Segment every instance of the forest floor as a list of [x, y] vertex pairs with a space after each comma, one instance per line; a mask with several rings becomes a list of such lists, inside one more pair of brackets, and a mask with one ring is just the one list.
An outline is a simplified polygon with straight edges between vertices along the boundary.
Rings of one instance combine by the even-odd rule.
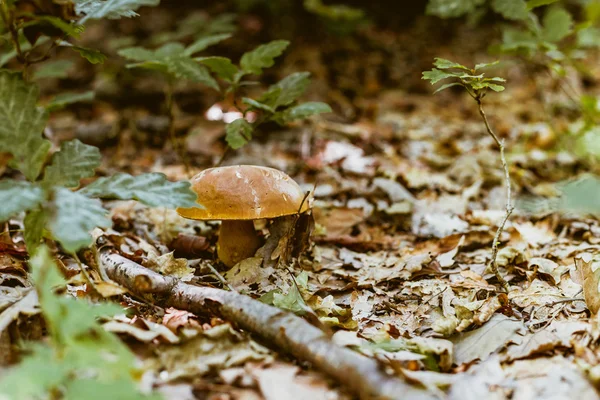
[[[94, 234], [129, 260], [194, 284], [220, 288], [224, 286], [208, 265], [217, 267], [229, 286], [256, 299], [279, 288], [281, 305], [298, 306], [291, 293], [297, 289], [320, 322], [331, 329], [333, 341], [368, 355], [413, 384], [435, 395], [458, 399], [485, 398], [510, 399], [569, 398], [574, 392], [582, 399], [599, 398], [594, 385], [600, 384], [598, 331], [588, 303], [600, 300], [594, 271], [600, 264], [600, 226], [597, 219], [556, 213], [541, 201], [526, 209], [518, 206], [500, 238], [498, 266], [511, 287], [507, 294], [488, 268], [494, 235], [504, 215], [505, 189], [498, 149], [486, 132], [473, 99], [458, 89], [434, 95], [429, 84], [420, 80], [422, 70], [430, 69], [434, 55], [470, 64], [492, 60], [486, 51], [486, 39], [491, 33], [482, 28], [455, 28], [452, 38], [436, 45], [440, 32], [419, 42], [412, 40], [432, 27], [416, 24], [409, 32], [372, 31], [358, 38], [349, 37], [319, 44], [295, 43], [270, 80], [295, 70], [309, 70], [314, 79], [305, 99], [329, 102], [335, 112], [285, 129], [268, 126], [243, 149], [227, 152], [221, 165], [253, 164], [274, 167], [287, 173], [306, 190], [314, 190], [314, 227], [309, 248], [288, 268], [263, 267], [259, 258], [249, 259], [228, 271], [213, 262], [219, 223], [184, 220], [173, 210], [148, 208], [135, 202], [107, 201], [114, 227]], [[116, 333], [145, 361], [144, 385], [154, 385], [170, 399], [352, 399], [342, 384], [218, 318], [152, 305], [114, 289], [103, 294], [118, 299], [131, 313], [105, 323], [105, 328]], [[188, 170], [165, 141], [168, 120], [162, 108], [162, 84], [154, 75], [107, 65], [101, 68], [72, 68], [68, 79], [43, 81], [42, 93], [48, 95], [62, 85], [95, 88], [98, 100], [53, 114], [47, 132], [54, 142], [75, 137], [102, 148], [104, 160], [98, 174], [160, 172], [175, 180], [186, 179], [220, 161], [225, 151], [223, 120], [234, 108], [200, 86], [181, 84], [175, 91], [177, 129], [189, 159]], [[515, 199], [554, 194], [554, 183], [592, 171], [590, 163], [575, 156], [560, 133], [570, 121], [574, 103], [550, 75], [528, 71], [521, 62], [503, 62], [492, 72], [507, 79], [506, 91], [487, 95], [484, 105], [493, 129], [505, 140]], [[20, 276], [27, 267], [18, 234], [11, 239], [16, 249], [0, 254], [5, 293], [16, 289], [6, 274]], [[75, 291], [83, 292], [76, 263], [66, 255], [61, 258]], [[111, 22], [85, 32], [93, 44], [116, 24]], [[123, 21], [118, 29], [137, 32], [152, 19], [146, 15], [143, 22]], [[574, 71], [565, 78], [569, 90], [580, 91], [584, 82]], [[598, 93], [599, 69], [586, 90]], [[24, 337], [32, 325], [19, 324]], [[151, 10], [151, 17], [160, 22], [159, 13]]]

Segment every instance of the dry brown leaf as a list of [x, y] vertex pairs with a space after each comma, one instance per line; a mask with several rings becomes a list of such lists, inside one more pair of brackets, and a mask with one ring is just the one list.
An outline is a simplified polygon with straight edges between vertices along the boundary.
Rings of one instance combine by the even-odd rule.
[[597, 315], [600, 308], [600, 295], [599, 291], [600, 273], [600, 263], [596, 262], [594, 258], [585, 256], [575, 257], [575, 263], [576, 267], [580, 272], [583, 279], [583, 283], [582, 285], [584, 297], [589, 310], [593, 315]]

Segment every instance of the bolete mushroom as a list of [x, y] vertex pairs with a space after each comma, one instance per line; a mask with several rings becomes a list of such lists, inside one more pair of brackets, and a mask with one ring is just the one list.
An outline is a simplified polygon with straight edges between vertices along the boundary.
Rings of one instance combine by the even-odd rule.
[[178, 213], [183, 217], [196, 220], [222, 220], [217, 245], [217, 253], [219, 260], [231, 268], [240, 261], [253, 256], [262, 243], [254, 227], [253, 220], [268, 219], [305, 212], [309, 206], [305, 193], [296, 182], [283, 172], [272, 168], [247, 165], [238, 165], [206, 169], [192, 178], [192, 188], [197, 194], [197, 202], [205, 208], [177, 208]]

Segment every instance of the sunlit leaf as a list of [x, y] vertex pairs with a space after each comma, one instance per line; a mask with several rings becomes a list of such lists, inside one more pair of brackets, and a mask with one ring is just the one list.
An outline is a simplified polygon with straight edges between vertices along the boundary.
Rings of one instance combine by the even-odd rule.
[[84, 15], [80, 22], [82, 24], [91, 19], [101, 19], [105, 18], [112, 19], [118, 19], [124, 17], [134, 17], [138, 15], [135, 11], [142, 6], [157, 6], [160, 2], [160, 0], [75, 0], [75, 10], [77, 14]]
[[440, 69], [454, 69], [452, 68], [458, 69], [469, 70], [469, 68], [460, 64], [446, 59], [440, 58], [435, 58], [434, 65], [436, 67]]

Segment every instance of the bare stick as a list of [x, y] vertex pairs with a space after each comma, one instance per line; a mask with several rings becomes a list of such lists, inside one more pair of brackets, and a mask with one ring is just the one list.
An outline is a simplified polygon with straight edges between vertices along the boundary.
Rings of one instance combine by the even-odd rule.
[[506, 292], [509, 292], [510, 288], [509, 284], [499, 272], [496, 260], [497, 258], [500, 237], [508, 220], [514, 209], [512, 204], [511, 181], [508, 167], [505, 156], [504, 140], [501, 141], [493, 131], [490, 126], [482, 105], [482, 96], [478, 96], [474, 98], [477, 102], [480, 114], [485, 124], [488, 134], [493, 138], [500, 150], [501, 160], [504, 172], [506, 189], [507, 190], [506, 201], [505, 215], [495, 234], [492, 246], [492, 256], [490, 266], [490, 268]]
[[315, 367], [328, 375], [362, 399], [392, 399], [433, 400], [437, 397], [424, 390], [413, 386], [384, 372], [376, 361], [349, 349], [335, 345], [324, 332], [291, 313], [268, 305], [236, 292], [187, 284], [175, 278], [158, 274], [117, 254], [103, 251], [100, 258], [109, 277], [131, 291], [147, 298], [159, 299], [162, 306], [170, 306], [196, 313], [217, 315], [252, 333], [269, 345], [310, 363]]

